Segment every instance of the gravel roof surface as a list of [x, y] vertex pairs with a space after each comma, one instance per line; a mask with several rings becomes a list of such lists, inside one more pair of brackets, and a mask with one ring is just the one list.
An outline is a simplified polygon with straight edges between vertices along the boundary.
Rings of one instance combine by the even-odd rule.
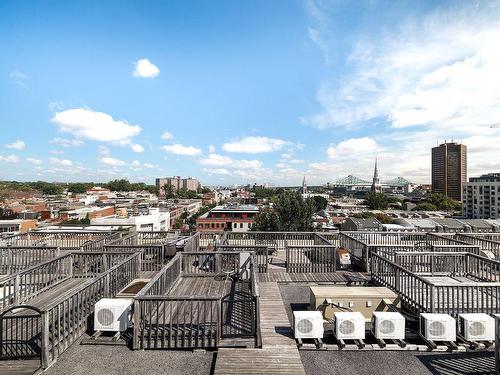
[[153, 350], [132, 350], [125, 346], [83, 345], [76, 342], [45, 372], [49, 375], [61, 375], [65, 374], [84, 375], [106, 375], [147, 374], [173, 374], [206, 375], [211, 373], [215, 359], [215, 353], [207, 351]]

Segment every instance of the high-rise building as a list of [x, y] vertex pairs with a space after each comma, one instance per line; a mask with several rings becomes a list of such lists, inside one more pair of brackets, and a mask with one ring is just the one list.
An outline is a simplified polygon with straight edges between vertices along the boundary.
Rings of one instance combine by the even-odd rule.
[[382, 190], [379, 177], [378, 172], [377, 158], [376, 157], [374, 169], [374, 173], [371, 187], [371, 191], [374, 192], [380, 193]]
[[453, 142], [449, 143], [445, 143], [433, 148], [432, 149], [432, 192], [443, 194], [450, 198], [460, 201], [462, 200], [462, 189], [463, 185], [467, 180], [467, 146]]
[[180, 189], [185, 189], [195, 191], [201, 186], [198, 180], [191, 177], [186, 178], [182, 178], [179, 176], [173, 176], [175, 177], [156, 178], [156, 185], [159, 189], [160, 195], [165, 195], [164, 186], [168, 185], [172, 186], [172, 189], [174, 192]]
[[500, 173], [491, 173], [477, 177], [469, 178], [469, 182], [464, 183], [463, 192], [462, 210], [464, 217], [476, 219], [500, 219]]

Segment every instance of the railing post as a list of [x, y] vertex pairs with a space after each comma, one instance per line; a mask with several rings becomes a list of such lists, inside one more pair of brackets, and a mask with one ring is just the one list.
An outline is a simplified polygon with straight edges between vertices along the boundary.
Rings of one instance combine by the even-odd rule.
[[132, 348], [135, 350], [140, 349], [139, 340], [139, 336], [141, 328], [141, 306], [140, 301], [136, 300], [134, 302], [133, 327], [133, 337]]
[[21, 300], [20, 291], [20, 275], [17, 275], [14, 280], [14, 305], [24, 302]]
[[223, 320], [222, 313], [222, 299], [221, 297], [218, 301], [217, 306], [217, 315], [216, 320], [217, 318], [216, 338], [216, 347], [219, 347], [221, 335], [222, 335], [222, 318]]
[[50, 362], [50, 352], [49, 345], [50, 347], [49, 338], [49, 316], [48, 312], [42, 312], [40, 317], [41, 321], [41, 368], [47, 368]]

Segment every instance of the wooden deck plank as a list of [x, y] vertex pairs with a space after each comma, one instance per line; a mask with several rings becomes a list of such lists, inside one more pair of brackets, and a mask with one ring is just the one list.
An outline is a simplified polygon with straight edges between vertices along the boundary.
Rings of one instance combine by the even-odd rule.
[[221, 348], [218, 352], [214, 373], [220, 375], [240, 373], [245, 374], [296, 374], [305, 375], [305, 371], [296, 345], [279, 288], [277, 282], [261, 282], [260, 287], [260, 320], [263, 348], [259, 349], [243, 349]]

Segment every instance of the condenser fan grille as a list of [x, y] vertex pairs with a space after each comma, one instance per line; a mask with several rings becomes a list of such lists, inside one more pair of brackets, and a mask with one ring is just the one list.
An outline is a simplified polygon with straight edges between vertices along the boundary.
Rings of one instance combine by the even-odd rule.
[[97, 319], [100, 324], [104, 326], [111, 326], [114, 320], [114, 316], [113, 312], [110, 309], [106, 308], [102, 308], [104, 309], [100, 309], [97, 313]]
[[350, 320], [343, 320], [339, 325], [339, 332], [344, 335], [349, 335], [354, 333], [355, 331], [355, 327], [354, 323]]
[[434, 321], [429, 324], [429, 333], [434, 337], [440, 337], [444, 335], [445, 333], [445, 325], [441, 322]]
[[483, 323], [481, 322], [479, 322], [475, 321], [477, 322], [472, 322], [469, 326], [469, 333], [473, 336], [483, 336], [485, 333], [485, 327]]
[[302, 333], [307, 334], [305, 333], [310, 333], [313, 329], [313, 325], [311, 321], [307, 319], [301, 319], [297, 324], [297, 330]]
[[382, 320], [379, 324], [379, 329], [380, 333], [385, 334], [390, 334], [394, 332], [395, 331], [395, 327], [394, 323], [390, 320]]

